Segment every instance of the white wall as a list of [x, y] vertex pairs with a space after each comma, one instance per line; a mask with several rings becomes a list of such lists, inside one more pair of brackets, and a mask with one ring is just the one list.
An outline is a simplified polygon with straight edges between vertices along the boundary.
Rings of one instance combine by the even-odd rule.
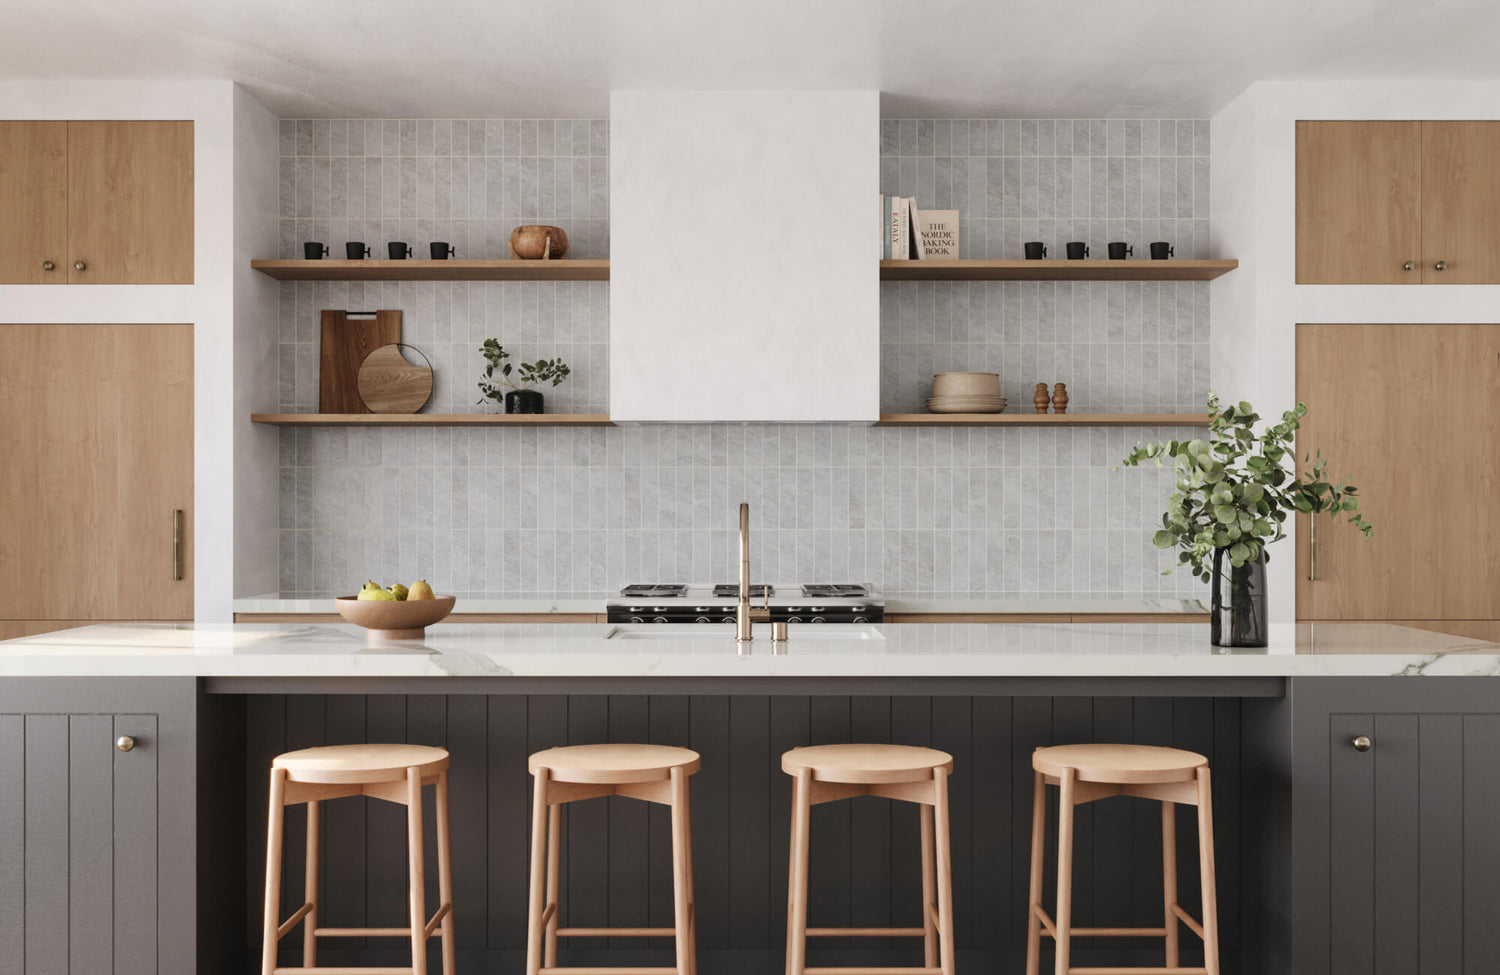
[[[20, 82], [0, 82], [0, 119], [192, 119], [195, 124], [195, 163], [194, 284], [186, 285], [0, 286], [0, 321], [32, 323], [191, 323], [195, 326], [194, 522], [195, 614], [202, 621], [230, 620], [235, 570], [235, 441], [238, 430], [249, 423], [236, 398], [235, 292], [238, 267], [235, 199], [237, 108], [249, 116], [266, 111], [228, 81], [118, 82]], [[268, 535], [275, 535], [274, 484], [266, 494]], [[273, 121], [263, 152], [275, 167], [276, 134]], [[276, 215], [274, 170], [264, 204], [267, 214]], [[249, 125], [241, 134], [248, 139], [264, 137], [265, 126]], [[260, 571], [247, 574], [274, 579], [275, 557]], [[274, 292], [265, 323], [274, 328]], [[265, 253], [274, 253], [275, 234], [273, 229]], [[274, 449], [265, 475], [274, 477]], [[246, 173], [254, 149], [247, 143]], [[243, 241], [258, 244], [252, 233]], [[244, 308], [254, 307], [248, 296]]]
[[617, 420], [873, 421], [879, 413], [879, 288], [876, 256], [879, 149], [879, 99], [876, 91], [791, 92], [618, 91], [611, 94], [610, 413]]
[[[1315, 286], [1295, 284], [1295, 122], [1300, 119], [1500, 119], [1500, 82], [1264, 82], [1254, 85], [1211, 120], [1211, 255], [1240, 259], [1240, 269], [1214, 281], [1212, 290], [1211, 385], [1224, 399], [1249, 399], [1263, 416], [1275, 417], [1295, 405], [1295, 326], [1299, 323], [1452, 323], [1500, 321], [1500, 288], [1478, 285]], [[1272, 623], [1295, 620], [1294, 537], [1271, 548], [1270, 586]], [[1344, 475], [1334, 455], [1333, 471]], [[1358, 471], [1346, 472], [1358, 484]]]

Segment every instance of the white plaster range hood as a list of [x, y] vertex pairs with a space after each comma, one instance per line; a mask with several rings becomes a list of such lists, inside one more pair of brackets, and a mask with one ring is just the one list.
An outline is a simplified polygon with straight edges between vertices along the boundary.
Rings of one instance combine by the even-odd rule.
[[618, 91], [611, 93], [610, 182], [610, 414], [617, 421], [874, 421], [879, 411], [878, 163], [879, 95], [872, 91]]

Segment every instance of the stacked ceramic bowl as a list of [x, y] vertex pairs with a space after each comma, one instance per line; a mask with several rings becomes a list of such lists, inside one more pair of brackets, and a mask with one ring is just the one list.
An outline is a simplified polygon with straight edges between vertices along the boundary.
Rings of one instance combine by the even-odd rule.
[[931, 413], [1002, 413], [1008, 402], [1000, 393], [998, 374], [983, 372], [951, 372], [934, 375], [932, 395], [927, 401], [927, 407]]

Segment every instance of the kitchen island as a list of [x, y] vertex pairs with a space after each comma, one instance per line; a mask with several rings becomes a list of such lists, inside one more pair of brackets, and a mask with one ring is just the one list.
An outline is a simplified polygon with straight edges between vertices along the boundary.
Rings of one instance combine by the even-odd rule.
[[[461, 971], [514, 970], [524, 948], [529, 752], [557, 744], [623, 739], [689, 745], [704, 755], [693, 784], [701, 966], [708, 972], [772, 972], [781, 965], [790, 789], [777, 758], [796, 744], [862, 740], [932, 745], [954, 754], [953, 818], [959, 964], [964, 970], [1018, 971], [1023, 950], [1032, 750], [1040, 745], [1099, 740], [1178, 745], [1208, 754], [1215, 773], [1220, 912], [1225, 972], [1318, 972], [1372, 958], [1495, 957], [1500, 843], [1491, 826], [1500, 791], [1500, 685], [1500, 645], [1382, 624], [1314, 624], [1275, 632], [1267, 650], [1223, 651], [1208, 647], [1206, 626], [1188, 624], [795, 626], [786, 645], [772, 645], [768, 628], [741, 654], [728, 626], [669, 628], [565, 624], [431, 627], [425, 640], [373, 645], [353, 626], [256, 624], [99, 626], [0, 643], [0, 728], [19, 746], [0, 758], [2, 780], [25, 784], [0, 798], [0, 875], [27, 877], [0, 895], [0, 970], [21, 945], [29, 962], [61, 950], [103, 950], [154, 972], [251, 971], [257, 953], [267, 770], [274, 754], [297, 747], [365, 740], [439, 744], [451, 750], [456, 907]], [[659, 810], [614, 797], [568, 809], [563, 908], [568, 924], [657, 925], [671, 913], [667, 825]], [[864, 799], [814, 810], [813, 923], [876, 925], [916, 923], [915, 809]], [[1079, 809], [1075, 909], [1078, 924], [1159, 924], [1159, 818], [1153, 806], [1113, 800]], [[323, 873], [328, 924], [399, 924], [405, 907], [401, 810], [376, 801], [342, 800], [324, 811]], [[670, 956], [666, 944], [603, 938], [573, 944], [563, 963], [656, 965]], [[812, 960], [822, 964], [906, 964], [921, 959], [911, 944], [820, 939]], [[1079, 944], [1075, 965], [1160, 964], [1159, 949], [1134, 942]], [[400, 964], [400, 945], [372, 940], [328, 947], [321, 964]], [[292, 903], [302, 875], [300, 816], [289, 816], [285, 873]], [[1196, 904], [1195, 879], [1183, 871], [1182, 902]], [[1196, 838], [1182, 829], [1183, 861]]]

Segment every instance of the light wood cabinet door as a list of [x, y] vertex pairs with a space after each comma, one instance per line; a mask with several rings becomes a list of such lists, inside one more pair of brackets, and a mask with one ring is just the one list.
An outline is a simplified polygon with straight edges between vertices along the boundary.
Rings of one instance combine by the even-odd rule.
[[[193, 342], [191, 325], [0, 325], [0, 414], [11, 419], [0, 425], [0, 509], [6, 513], [0, 544], [0, 620], [190, 620], [193, 616], [192, 549], [193, 471]], [[175, 511], [182, 525], [174, 543]]]
[[3, 217], [3, 227], [0, 231], [0, 284], [26, 284], [67, 283], [67, 269], [68, 199], [68, 122], [33, 121], [0, 121], [0, 213]]
[[[1422, 182], [1422, 123], [1411, 121], [1297, 121], [1296, 132], [1296, 284], [1388, 284], [1421, 282]], [[1413, 270], [1404, 269], [1409, 260]]]
[[1309, 407], [1297, 439], [1297, 459], [1322, 451], [1334, 480], [1348, 480], [1358, 486], [1362, 511], [1374, 526], [1373, 538], [1365, 538], [1351, 526], [1320, 516], [1315, 531], [1305, 515], [1298, 522], [1297, 617], [1304, 620], [1482, 621], [1500, 619], [1500, 511], [1495, 505], [1500, 479], [1500, 325], [1305, 324], [1297, 326], [1297, 398]]
[[1442, 284], [1500, 284], [1500, 122], [1481, 121], [1435, 122], [1422, 122], [1423, 219], [1423, 282]]
[[192, 121], [91, 121], [68, 123], [68, 271], [70, 283], [127, 284], [192, 284], [194, 272], [194, 130]]

